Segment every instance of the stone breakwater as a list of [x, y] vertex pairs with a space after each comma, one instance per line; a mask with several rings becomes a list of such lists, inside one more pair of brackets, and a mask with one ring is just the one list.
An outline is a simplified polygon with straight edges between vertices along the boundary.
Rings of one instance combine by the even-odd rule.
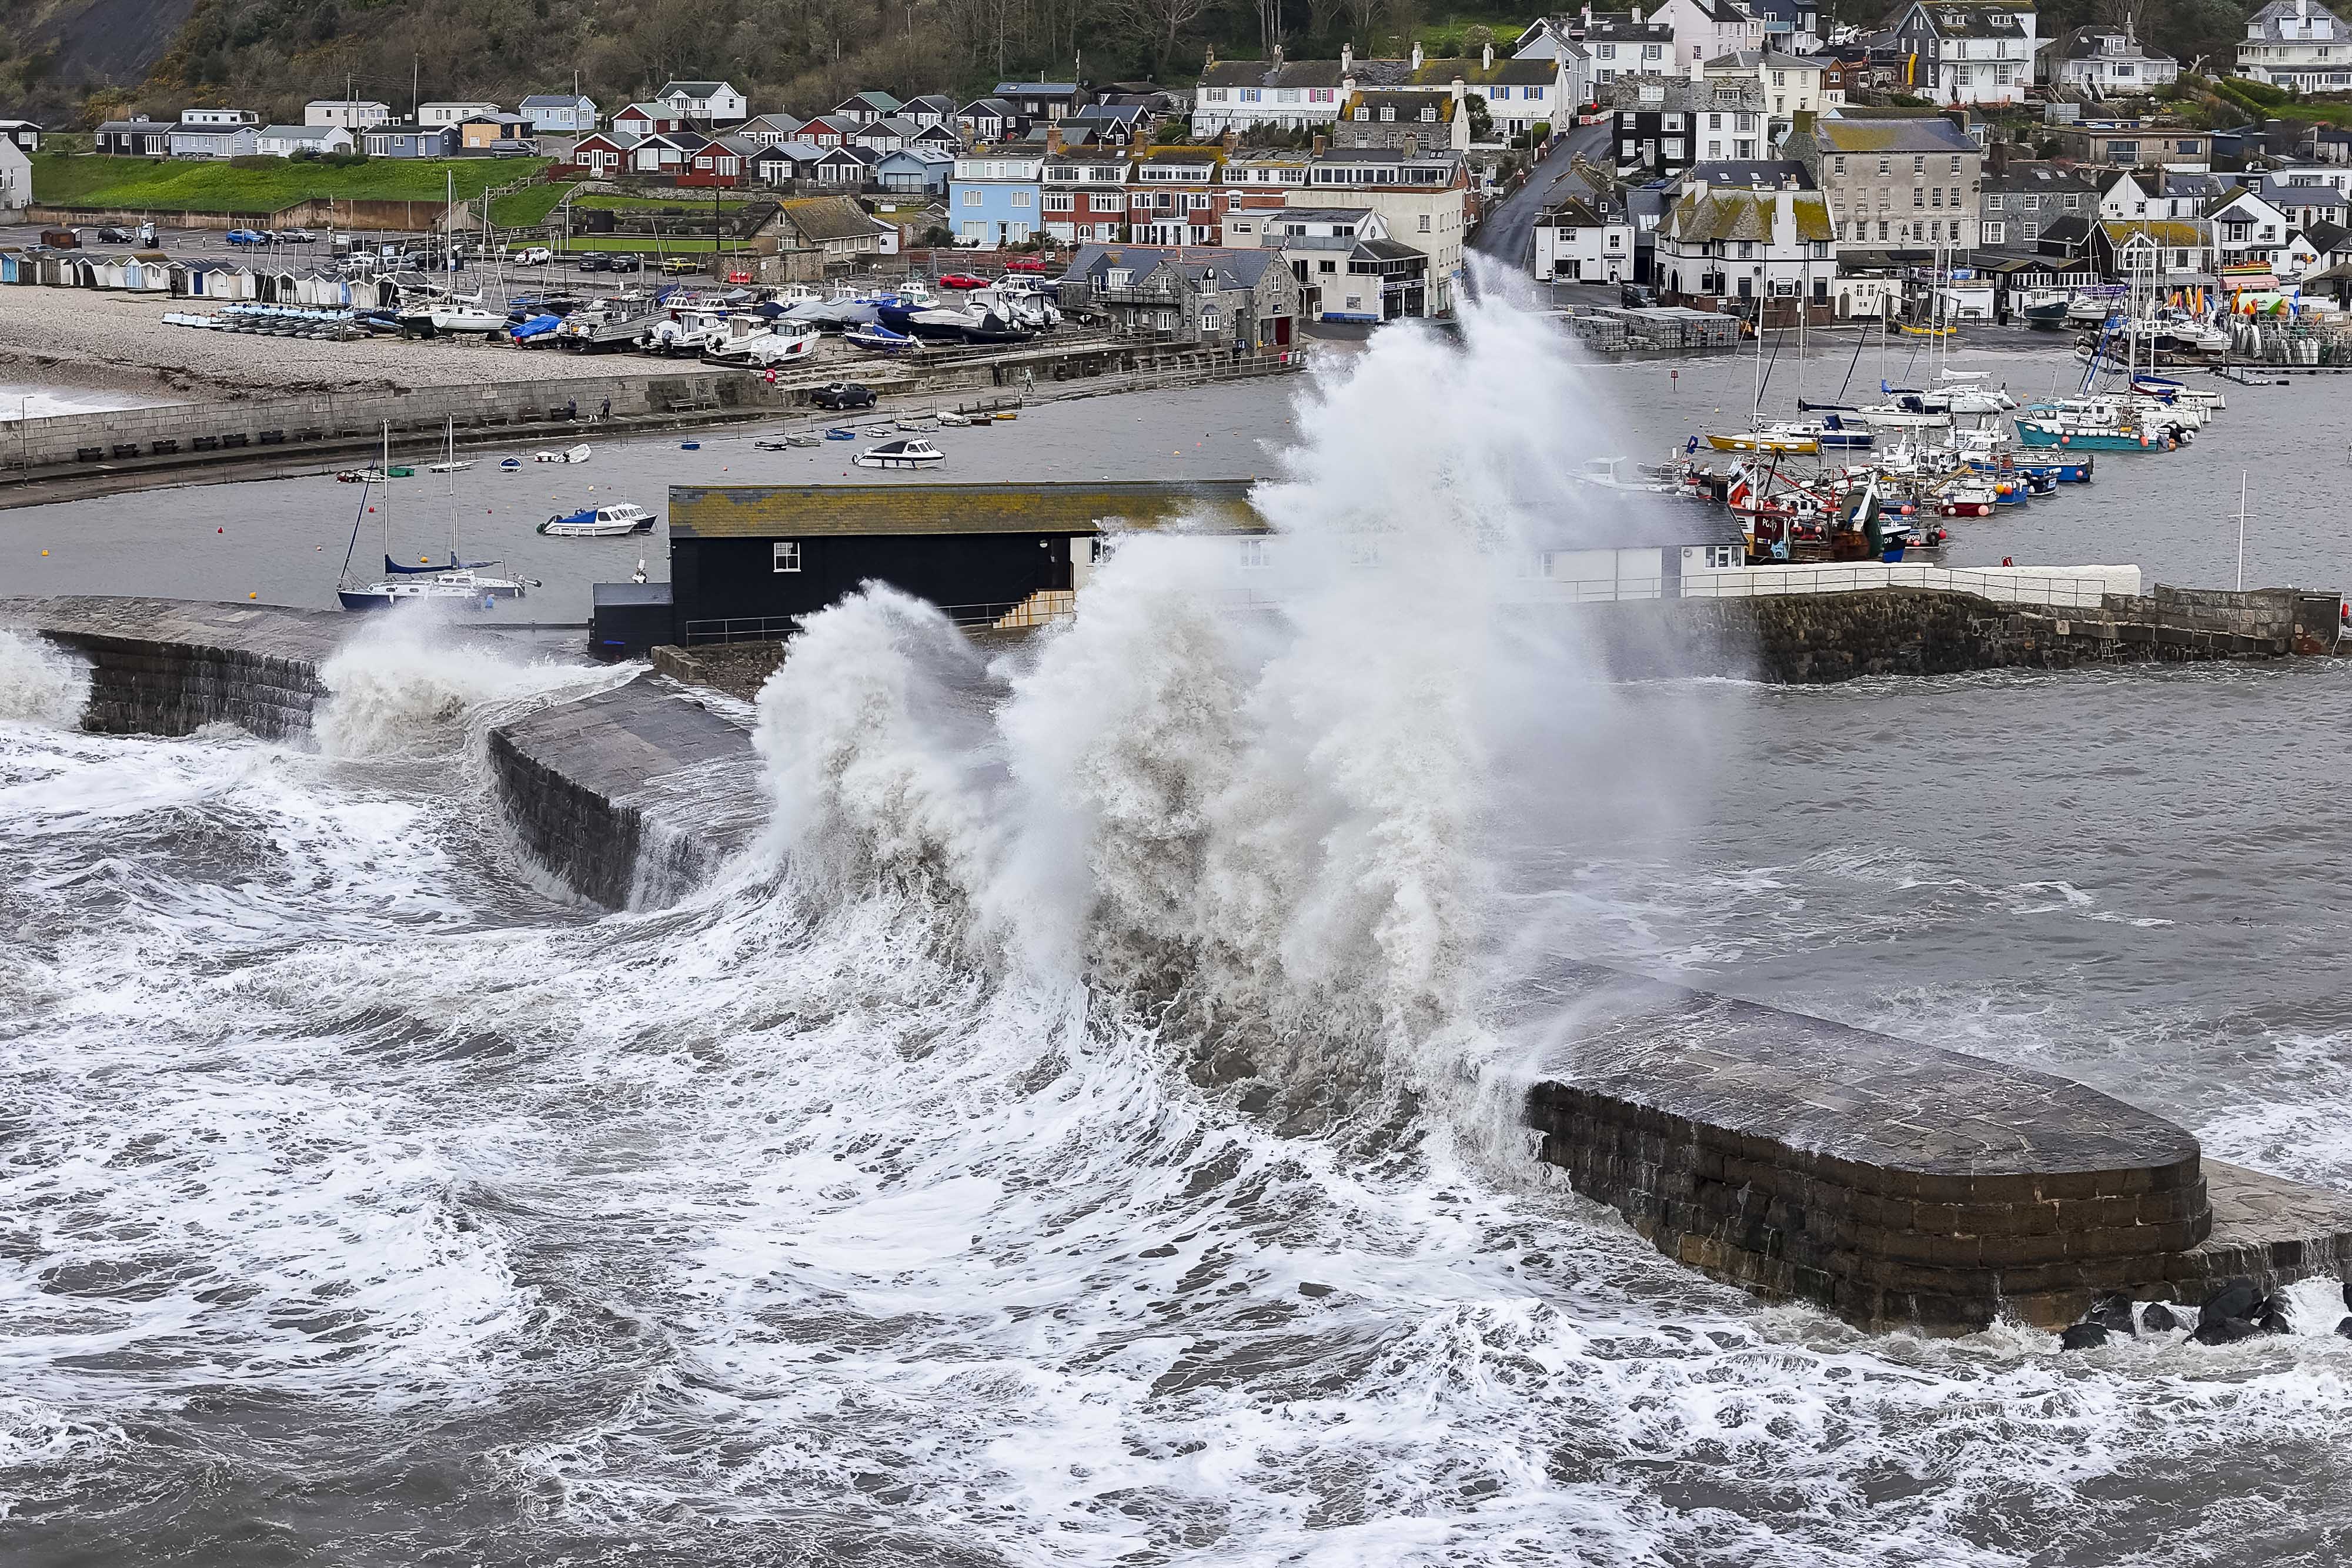
[[2095, 608], [2048, 608], [2003, 603], [1966, 592], [1895, 589], [1735, 598], [1690, 598], [1580, 606], [1601, 656], [1612, 672], [1628, 679], [1739, 674], [1781, 684], [1820, 684], [1871, 675], [1931, 675], [2003, 668], [2063, 669], [2129, 663], [2193, 663], [2234, 658], [2324, 654], [2336, 645], [2343, 596], [2283, 588], [2237, 592], [2158, 588], [2151, 594], [2107, 594]]
[[[2183, 1129], [2069, 1081], [1752, 1004], [1580, 969], [1525, 998], [1512, 1024], [1549, 1040], [1528, 1078], [1522, 1112], [1543, 1160], [1674, 1259], [1768, 1298], [1805, 1301], [1864, 1325], [1966, 1333], [2000, 1318], [2060, 1329], [2087, 1312], [2098, 1328], [2138, 1298], [2200, 1304], [2200, 1337], [2226, 1338], [2262, 1319], [2282, 1285], [2352, 1267], [2352, 1198], [2211, 1161]], [[543, 708], [493, 728], [487, 740], [496, 795], [522, 853], [591, 901], [646, 908], [678, 897], [753, 840], [765, 816], [751, 737], [721, 700], [649, 674], [594, 695]], [[225, 720], [275, 738], [300, 738], [324, 693], [319, 672], [352, 622], [332, 613], [152, 600], [0, 600], [0, 627], [35, 632], [91, 661], [89, 728], [173, 735]], [[2093, 1343], [2093, 1328], [2076, 1325], [2067, 1343]]]
[[1540, 1159], [1565, 1171], [1576, 1190], [1614, 1207], [1657, 1249], [1706, 1273], [1773, 1298], [1808, 1301], [1864, 1325], [1969, 1333], [2002, 1317], [2055, 1329], [2072, 1323], [2105, 1296], [2201, 1303], [2221, 1281], [2245, 1275], [2274, 1287], [2352, 1264], [2352, 1201], [2202, 1158], [2196, 1140], [2181, 1129], [2071, 1081], [1728, 998], [1589, 971], [1553, 998], [1580, 1019], [1573, 1042], [1557, 1049], [1528, 1094], [1528, 1123], [1541, 1135]]

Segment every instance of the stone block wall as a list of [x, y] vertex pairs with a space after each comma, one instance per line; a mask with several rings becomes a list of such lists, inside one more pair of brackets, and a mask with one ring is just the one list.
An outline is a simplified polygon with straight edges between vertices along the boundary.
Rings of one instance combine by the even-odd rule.
[[1691, 598], [1579, 606], [1575, 612], [1601, 664], [1621, 678], [1736, 675], [1789, 684], [1819, 684], [1879, 674], [1928, 675], [2010, 667], [2062, 669], [2112, 663], [2179, 663], [2326, 652], [2319, 628], [2331, 626], [2339, 597], [2278, 590], [2236, 595], [2158, 589], [2153, 596], [2107, 599], [2097, 610], [2032, 609], [1955, 592], [1899, 589], [1742, 598]]
[[2169, 1262], [2206, 1239], [2213, 1222], [2195, 1145], [2156, 1163], [2111, 1168], [1950, 1174], [1841, 1157], [1560, 1082], [1540, 1082], [1529, 1094], [1527, 1118], [1542, 1134], [1540, 1158], [1565, 1170], [1576, 1190], [1614, 1207], [1661, 1251], [1715, 1278], [1776, 1298], [1807, 1301], [1865, 1326], [1908, 1325], [1942, 1333], [1974, 1332], [2003, 1315], [2053, 1328], [2074, 1322], [2100, 1292], [2122, 1289], [2170, 1296]]
[[207, 724], [226, 722], [268, 740], [298, 739], [310, 735], [314, 706], [325, 695], [313, 664], [305, 660], [283, 658], [242, 650], [170, 642], [142, 643], [123, 639], [67, 636], [53, 639], [83, 653], [92, 664], [90, 693], [82, 725], [90, 732], [184, 736]]

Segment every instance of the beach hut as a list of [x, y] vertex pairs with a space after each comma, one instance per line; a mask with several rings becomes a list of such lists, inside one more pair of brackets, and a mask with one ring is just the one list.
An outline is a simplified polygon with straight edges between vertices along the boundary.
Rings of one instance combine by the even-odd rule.
[[17, 284], [26, 281], [23, 251], [14, 248], [0, 249], [0, 285]]
[[351, 303], [348, 286], [341, 278], [323, 273], [312, 273], [297, 279], [295, 296], [291, 301], [307, 307], [341, 308]]

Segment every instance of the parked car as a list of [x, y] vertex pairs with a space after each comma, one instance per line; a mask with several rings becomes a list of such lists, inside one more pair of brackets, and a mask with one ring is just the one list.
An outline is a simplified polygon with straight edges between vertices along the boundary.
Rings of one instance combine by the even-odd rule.
[[616, 273], [642, 271], [644, 264], [643, 257], [634, 253], [620, 252], [610, 254], [609, 264], [611, 270]]
[[871, 389], [858, 383], [834, 382], [816, 389], [812, 394], [812, 400], [818, 408], [834, 411], [874, 407], [877, 402], [876, 395]]
[[593, 272], [614, 270], [613, 259], [604, 253], [593, 251], [579, 254], [572, 258], [573, 266], [579, 270], [584, 272]]
[[544, 266], [553, 261], [553, 250], [545, 246], [532, 246], [524, 249], [516, 255], [514, 259], [519, 266]]
[[990, 280], [971, 275], [958, 273], [948, 273], [940, 276], [937, 281], [941, 287], [962, 290], [980, 289], [990, 287]]
[[113, 225], [98, 227], [95, 237], [99, 244], [131, 244], [134, 242], [134, 236], [131, 231]]
[[290, 228], [286, 230], [275, 231], [275, 236], [280, 243], [299, 244], [310, 244], [315, 242], [317, 236], [310, 231], [300, 228]]
[[1655, 293], [1644, 286], [1631, 283], [1621, 286], [1621, 307], [1630, 308], [1654, 308], [1658, 304]]
[[663, 274], [676, 276], [694, 273], [701, 270], [702, 264], [688, 256], [670, 256], [663, 259], [659, 267]]
[[1004, 263], [1007, 272], [1035, 274], [1042, 274], [1047, 271], [1047, 263], [1042, 258], [1032, 256], [1014, 256]]
[[232, 228], [226, 233], [226, 243], [233, 246], [265, 246], [270, 242], [270, 236], [268, 231], [241, 228]]

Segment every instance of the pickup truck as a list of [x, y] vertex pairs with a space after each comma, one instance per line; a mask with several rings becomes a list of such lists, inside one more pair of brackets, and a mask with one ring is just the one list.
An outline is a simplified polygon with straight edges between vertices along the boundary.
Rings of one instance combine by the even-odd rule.
[[837, 411], [874, 407], [877, 400], [872, 390], [859, 383], [835, 382], [815, 389], [811, 394], [813, 402], [820, 409]]

